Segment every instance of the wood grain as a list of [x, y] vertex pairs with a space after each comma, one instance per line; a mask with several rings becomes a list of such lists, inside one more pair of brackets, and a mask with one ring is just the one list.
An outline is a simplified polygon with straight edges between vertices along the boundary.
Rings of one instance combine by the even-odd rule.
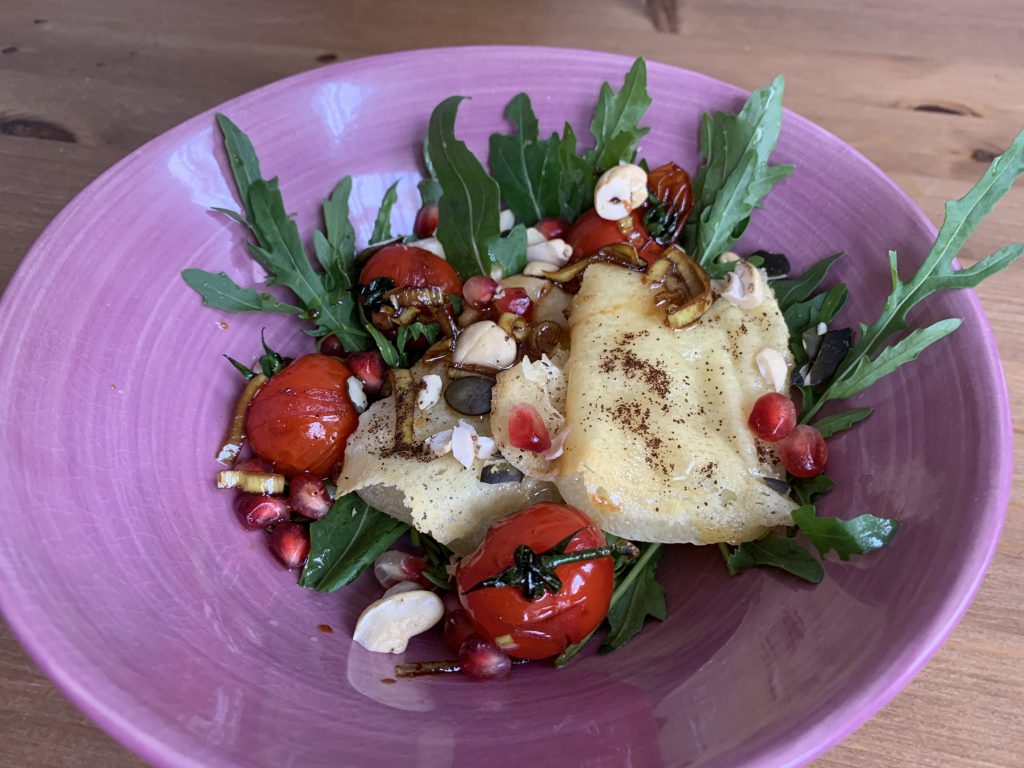
[[[5, 284], [28, 247], [51, 218], [89, 181], [140, 144], [201, 110], [270, 81], [336, 60], [401, 49], [459, 44], [530, 43], [615, 51], [692, 68], [748, 88], [759, 86], [779, 71], [787, 74], [787, 104], [855, 146], [896, 180], [936, 222], [946, 198], [959, 196], [1024, 124], [1024, 65], [1020, 56], [1024, 6], [1019, 0], [899, 0], [895, 2], [819, 0], [562, 0], [476, 1], [349, 0], [240, 1], [34, 0], [31, 4], [0, 0], [0, 286]], [[870, 723], [814, 764], [818, 768], [886, 768], [890, 766], [1016, 768], [1024, 765], [1024, 501], [1019, 438], [1013, 500], [996, 560], [965, 620], [923, 673]], [[40, 673], [0, 626], [0, 768], [87, 766], [122, 768], [143, 764], [91, 725]], [[1019, 332], [1024, 297], [1024, 264], [979, 290], [1000, 346], [1011, 394], [1017, 436], [1024, 426], [1024, 342]], [[1024, 189], [1017, 189], [974, 236], [968, 255], [978, 257], [1024, 233]]]

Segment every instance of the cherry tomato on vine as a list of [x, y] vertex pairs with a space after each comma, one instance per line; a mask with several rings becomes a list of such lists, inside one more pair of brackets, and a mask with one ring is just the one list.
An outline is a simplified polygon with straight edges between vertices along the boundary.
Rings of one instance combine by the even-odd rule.
[[540, 659], [553, 656], [565, 650], [568, 645], [580, 641], [599, 625], [607, 613], [614, 584], [614, 566], [612, 557], [608, 556], [558, 566], [552, 569], [562, 584], [556, 593], [545, 591], [536, 599], [528, 599], [519, 586], [474, 587], [514, 564], [514, 554], [519, 545], [526, 545], [539, 555], [572, 536], [564, 551], [568, 553], [606, 546], [604, 534], [581, 511], [566, 505], [543, 503], [526, 509], [492, 525], [479, 549], [459, 563], [456, 578], [461, 600], [477, 633], [492, 642], [501, 637], [500, 647], [510, 656], [526, 659]]
[[649, 211], [648, 216], [653, 216], [654, 220], [647, 222], [654, 235], [662, 242], [669, 242], [677, 239], [694, 205], [691, 180], [687, 172], [675, 163], [667, 163], [652, 170], [648, 175], [648, 189], [660, 202], [661, 211]]
[[306, 471], [317, 477], [324, 477], [332, 473], [343, 460], [346, 441], [358, 424], [358, 415], [348, 395], [347, 380], [352, 374], [351, 370], [337, 358], [320, 354], [309, 354], [297, 359], [271, 378], [256, 394], [246, 414], [245, 432], [255, 453], [262, 458], [274, 464], [275, 470], [291, 477]]
[[439, 286], [448, 294], [461, 294], [462, 282], [454, 269], [442, 258], [422, 248], [411, 245], [396, 243], [385, 246], [372, 255], [362, 269], [359, 278], [360, 284], [366, 285], [376, 279], [384, 277], [392, 279], [396, 287], [416, 287]]

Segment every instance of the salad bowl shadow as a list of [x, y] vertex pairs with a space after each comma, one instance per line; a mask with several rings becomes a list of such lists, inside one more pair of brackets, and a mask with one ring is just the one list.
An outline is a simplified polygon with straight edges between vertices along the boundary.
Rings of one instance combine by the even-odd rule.
[[[830, 469], [838, 488], [821, 503], [822, 511], [846, 517], [866, 512], [898, 518], [903, 526], [890, 547], [855, 563], [827, 562], [825, 582], [813, 588], [776, 573], [751, 572], [729, 579], [715, 548], [673, 547], [659, 569], [668, 593], [669, 617], [611, 656], [588, 650], [561, 671], [533, 664], [492, 685], [445, 678], [389, 682], [396, 658], [367, 653], [349, 640], [358, 612], [379, 595], [370, 577], [331, 595], [305, 591], [272, 560], [260, 535], [241, 530], [226, 498], [213, 488], [213, 456], [239, 382], [221, 356], [252, 357], [263, 326], [270, 344], [287, 352], [309, 347], [290, 319], [228, 315], [204, 308], [178, 275], [188, 265], [225, 272], [247, 285], [259, 278], [244, 248], [241, 229], [210, 207], [236, 208], [211, 112], [196, 117], [142, 147], [90, 185], [50, 225], [26, 257], [0, 303], [0, 402], [1, 492], [13, 510], [0, 543], [0, 603], [5, 619], [43, 671], [103, 729], [157, 766], [377, 765], [385, 761], [426, 766], [473, 765], [793, 766], [807, 762], [852, 732], [906, 684], [944, 640], [968, 605], [994, 552], [1008, 500], [1012, 457], [1007, 396], [995, 344], [975, 296], [965, 291], [936, 296], [911, 317], [918, 326], [949, 316], [965, 318], [961, 330], [858, 398], [876, 409], [871, 419], [832, 441]], [[416, 51], [341, 63], [273, 84], [218, 107], [252, 136], [268, 177], [276, 175], [302, 232], [310, 232], [319, 203], [342, 175], [353, 175], [352, 217], [365, 241], [385, 188], [400, 180], [395, 230], [409, 231], [416, 211], [420, 143], [432, 107], [451, 94], [468, 94], [456, 130], [479, 153], [492, 130], [504, 130], [503, 106], [519, 90], [530, 93], [544, 131], [570, 121], [582, 132], [601, 81], [620, 81], [630, 62], [624, 57], [572, 50], [491, 47]], [[848, 253], [836, 273], [850, 288], [847, 323], [876, 315], [889, 290], [887, 251], [895, 248], [908, 269], [922, 262], [936, 232], [915, 204], [863, 156], [819, 127], [787, 112], [775, 160], [798, 167], [757, 212], [738, 249], [787, 252], [796, 270], [833, 251]], [[643, 157], [696, 169], [700, 113], [741, 106], [743, 91], [691, 72], [651, 63]], [[407, 661], [444, 656], [439, 640], [413, 641]]]

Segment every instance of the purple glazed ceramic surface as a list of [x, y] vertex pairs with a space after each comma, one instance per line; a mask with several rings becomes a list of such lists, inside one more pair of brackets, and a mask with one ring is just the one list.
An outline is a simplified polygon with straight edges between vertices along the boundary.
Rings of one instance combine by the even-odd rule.
[[[874, 513], [898, 517], [903, 527], [890, 549], [849, 563], [828, 562], [825, 582], [813, 588], [778, 573], [752, 572], [730, 580], [715, 549], [673, 548], [660, 569], [668, 590], [669, 618], [609, 658], [586, 654], [564, 671], [522, 667], [500, 685], [437, 678], [387, 685], [396, 657], [366, 653], [348, 640], [357, 614], [379, 593], [369, 578], [330, 596], [302, 590], [270, 557], [262, 534], [244, 532], [233, 517], [228, 496], [213, 490], [213, 455], [239, 382], [220, 355], [252, 356], [264, 325], [270, 344], [297, 351], [306, 343], [288, 318], [229, 315], [205, 308], [177, 275], [187, 265], [226, 272], [245, 285], [256, 276], [239, 227], [208, 208], [236, 207], [211, 114], [204, 114], [154, 140], [91, 185], [49, 227], [26, 258], [0, 305], [2, 494], [13, 509], [0, 542], [0, 603], [7, 621], [45, 672], [87, 713], [122, 742], [159, 766], [479, 765], [786, 766], [802, 764], [851, 732], [907, 683], [957, 622], [983, 576], [1002, 525], [1011, 468], [1008, 404], [995, 347], [974, 295], [963, 291], [929, 300], [912, 318], [918, 325], [960, 315], [963, 328], [857, 401], [877, 408], [873, 419], [831, 442], [830, 471], [839, 487], [820, 507], [829, 514]], [[457, 130], [479, 153], [514, 92], [529, 91], [545, 131], [568, 119], [584, 134], [600, 82], [620, 82], [630, 60], [606, 54], [527, 48], [479, 48], [415, 52], [338, 64], [261, 89], [222, 107], [254, 139], [266, 176], [279, 175], [287, 204], [308, 236], [319, 202], [343, 174], [354, 175], [353, 217], [365, 239], [386, 185], [402, 178], [395, 229], [408, 232], [416, 210], [419, 146], [431, 108], [446, 95], [466, 94]], [[848, 320], [866, 319], [879, 310], [887, 290], [886, 250], [896, 248], [906, 269], [920, 263], [935, 234], [925, 217], [890, 181], [851, 148], [799, 117], [787, 113], [775, 161], [797, 164], [797, 172], [771, 195], [740, 245], [787, 252], [797, 268], [838, 249], [850, 254], [836, 271], [851, 287]], [[653, 165], [672, 159], [694, 170], [700, 112], [741, 105], [741, 91], [696, 74], [651, 63], [649, 126], [641, 151]], [[404, 657], [422, 659], [446, 655], [438, 641], [417, 640]], [[962, 436], [986, 435], [974, 446]]]

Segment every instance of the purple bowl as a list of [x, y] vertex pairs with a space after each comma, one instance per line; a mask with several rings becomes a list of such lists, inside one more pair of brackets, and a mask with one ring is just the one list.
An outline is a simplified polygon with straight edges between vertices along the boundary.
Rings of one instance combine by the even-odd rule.
[[[225, 315], [203, 307], [178, 276], [186, 265], [226, 271], [244, 284], [255, 277], [239, 227], [208, 208], [236, 207], [211, 114], [206, 112], [145, 145], [90, 185], [51, 224], [24, 260], [0, 305], [2, 496], [13, 502], [0, 545], [0, 600], [5, 618], [37, 663], [74, 702], [122, 743], [160, 766], [380, 765], [474, 765], [793, 766], [807, 761], [845, 737], [907, 684], [955, 625], [975, 592], [995, 547], [1009, 496], [1012, 454], [1008, 402], [995, 345], [975, 296], [963, 291], [935, 297], [914, 313], [915, 324], [963, 316], [963, 328], [858, 400], [877, 408], [873, 419], [832, 441], [831, 471], [839, 486], [821, 505], [826, 513], [895, 515], [904, 525], [890, 549], [849, 563], [828, 562], [825, 582], [813, 589], [781, 574], [754, 571], [730, 580], [715, 550], [675, 547], [660, 569], [668, 588], [670, 617], [609, 658], [585, 654], [564, 671], [522, 667], [505, 683], [481, 685], [451, 678], [385, 684], [396, 658], [364, 652], [349, 641], [356, 615], [378, 592], [368, 579], [329, 596], [303, 590], [271, 559], [261, 535], [242, 531], [212, 480], [214, 451], [239, 382], [220, 355], [251, 356], [263, 326], [272, 345], [301, 350], [303, 339], [286, 318]], [[479, 152], [514, 92], [528, 90], [546, 130], [569, 118], [583, 133], [600, 82], [621, 80], [630, 60], [607, 54], [539, 48], [464, 48], [404, 53], [337, 64], [270, 85], [220, 107], [253, 136], [267, 175], [279, 174], [288, 206], [309, 234], [320, 201], [343, 174], [354, 175], [353, 217], [365, 237], [386, 185], [403, 179], [395, 226], [409, 230], [416, 210], [419, 144], [432, 106], [452, 93], [474, 96], [463, 108], [457, 130]], [[862, 155], [805, 119], [787, 113], [776, 160], [797, 164], [798, 171], [772, 194], [740, 245], [787, 252], [799, 268], [836, 249], [850, 254], [837, 271], [850, 288], [849, 321], [871, 318], [888, 292], [887, 250], [896, 248], [906, 269], [921, 263], [935, 231], [915, 204]], [[699, 115], [708, 108], [738, 108], [745, 94], [730, 85], [675, 68], [651, 63], [645, 158], [696, 167]], [[420, 639], [406, 655], [414, 660], [444, 655], [438, 642]]]

